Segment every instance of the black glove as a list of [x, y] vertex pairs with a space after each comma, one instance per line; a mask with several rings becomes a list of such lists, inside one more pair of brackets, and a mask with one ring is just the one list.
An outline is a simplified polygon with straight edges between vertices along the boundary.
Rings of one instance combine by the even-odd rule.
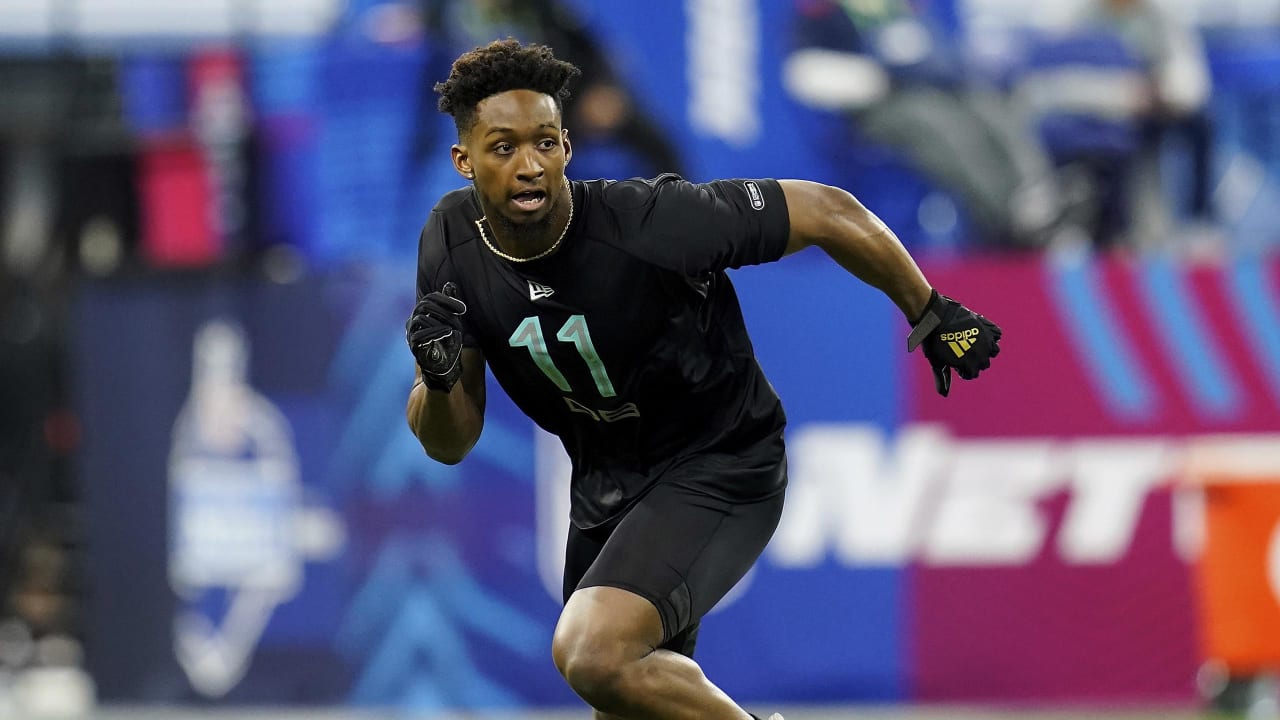
[[936, 389], [944, 397], [948, 396], [951, 380], [951, 369], [955, 368], [962, 379], [975, 379], [982, 370], [989, 368], [991, 359], [998, 355], [1002, 330], [983, 316], [934, 290], [921, 317], [915, 322], [907, 340], [908, 353], [923, 345], [923, 351], [934, 372]]
[[462, 347], [462, 328], [461, 317], [466, 311], [466, 304], [457, 298], [458, 288], [453, 282], [447, 282], [441, 291], [429, 293], [419, 300], [406, 324], [406, 340], [421, 370], [424, 382], [429, 389], [448, 393], [460, 377], [463, 370], [460, 358]]

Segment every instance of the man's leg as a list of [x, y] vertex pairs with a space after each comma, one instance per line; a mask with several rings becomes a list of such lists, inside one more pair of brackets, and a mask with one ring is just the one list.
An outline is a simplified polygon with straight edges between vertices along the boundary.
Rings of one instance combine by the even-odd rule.
[[699, 666], [690, 657], [657, 647], [663, 643], [663, 623], [657, 610], [651, 601], [618, 587], [587, 587], [574, 592], [562, 613], [553, 639], [553, 655], [557, 667], [574, 690], [597, 711], [598, 720], [614, 715], [631, 720], [725, 719], [746, 720], [751, 717], [705, 677]]
[[[713, 497], [674, 472], [633, 506], [605, 538], [591, 531], [571, 531], [566, 570], [566, 602], [552, 642], [555, 664], [572, 688], [600, 713], [633, 720], [726, 719], [747, 720], [751, 717], [708, 680], [692, 658], [699, 620], [747, 573], [775, 531], [782, 510], [786, 463], [770, 458], [773, 462], [756, 463], [742, 470], [729, 466], [733, 477], [744, 484], [763, 477], [754, 487], [780, 488], [757, 498], [736, 502]], [[708, 466], [723, 473], [725, 464], [745, 461], [713, 455], [699, 464], [688, 462], [681, 469], [686, 476], [706, 477]], [[589, 566], [576, 583], [571, 579], [590, 556]]]
[[[582, 579], [602, 550], [610, 532], [609, 528], [599, 528], [590, 534], [578, 529], [571, 524], [568, 530], [563, 580], [563, 602], [567, 604]], [[595, 710], [593, 714], [593, 720], [626, 720], [622, 718]]]

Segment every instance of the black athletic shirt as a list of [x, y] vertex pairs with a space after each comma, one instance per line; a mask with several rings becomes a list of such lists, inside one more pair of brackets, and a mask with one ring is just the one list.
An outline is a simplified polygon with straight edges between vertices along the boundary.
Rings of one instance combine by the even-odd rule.
[[560, 249], [543, 259], [518, 264], [498, 257], [482, 240], [475, 221], [484, 214], [471, 187], [448, 193], [433, 210], [420, 237], [417, 288], [419, 297], [453, 281], [466, 304], [464, 345], [482, 350], [496, 379], [516, 404], [541, 427], [559, 437], [572, 461], [571, 520], [585, 530], [616, 517], [660, 477], [676, 476], [719, 498], [752, 499], [776, 492], [785, 481], [778, 473], [785, 416], [779, 400], [756, 361], [735, 293], [724, 270], [781, 258], [790, 230], [783, 191], [775, 180], [723, 180], [697, 185], [670, 174], [647, 180], [571, 182], [576, 213]]

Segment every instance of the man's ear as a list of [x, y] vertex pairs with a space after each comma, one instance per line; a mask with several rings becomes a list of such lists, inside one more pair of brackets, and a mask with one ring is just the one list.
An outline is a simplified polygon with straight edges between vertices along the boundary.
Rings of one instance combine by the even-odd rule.
[[465, 148], [458, 144], [451, 146], [451, 157], [453, 165], [456, 171], [465, 178], [469, 180], [473, 180], [475, 176], [473, 167], [468, 154]]
[[568, 129], [562, 129], [562, 143], [564, 148], [565, 160], [566, 166], [572, 157], [572, 146], [569, 137]]

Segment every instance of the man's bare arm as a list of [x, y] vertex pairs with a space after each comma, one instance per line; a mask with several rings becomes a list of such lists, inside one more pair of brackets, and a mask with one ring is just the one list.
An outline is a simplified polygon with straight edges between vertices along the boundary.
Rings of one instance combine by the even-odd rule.
[[479, 439], [483, 426], [486, 396], [485, 375], [485, 360], [480, 350], [464, 349], [461, 356], [463, 367], [461, 379], [448, 393], [428, 390], [422, 379], [421, 370], [415, 366], [415, 381], [409, 396], [406, 412], [408, 424], [418, 438], [428, 456], [445, 464], [457, 464], [466, 456]]
[[847, 191], [818, 183], [799, 180], [780, 180], [786, 198], [791, 228], [786, 255], [813, 245], [819, 247], [853, 275], [884, 292], [901, 310], [909, 321], [917, 321], [929, 301], [932, 288], [913, 259], [892, 231], [884, 223]]

